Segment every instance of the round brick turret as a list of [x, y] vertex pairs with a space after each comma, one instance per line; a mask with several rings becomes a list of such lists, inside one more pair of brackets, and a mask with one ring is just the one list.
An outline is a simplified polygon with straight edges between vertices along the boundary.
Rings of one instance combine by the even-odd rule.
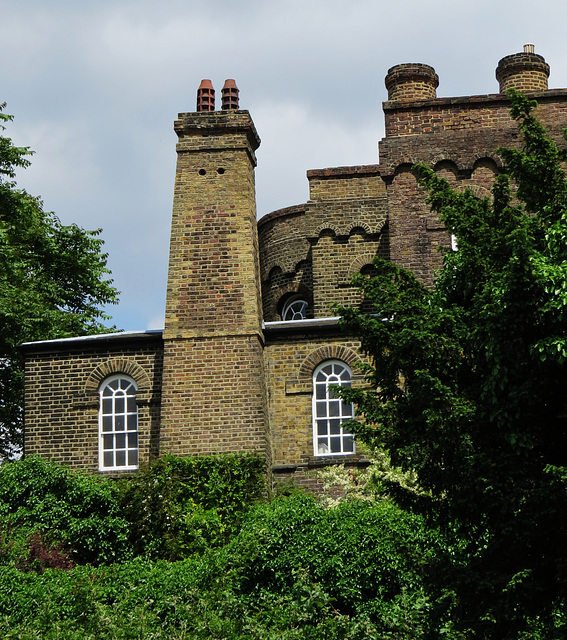
[[550, 68], [541, 55], [535, 54], [533, 45], [525, 45], [523, 53], [512, 54], [501, 59], [496, 70], [496, 78], [500, 86], [499, 93], [503, 93], [508, 89], [513, 88], [522, 92], [531, 92], [544, 91], [548, 89], [548, 79], [550, 72]]
[[434, 68], [428, 65], [419, 63], [409, 63], [397, 65], [390, 68], [385, 79], [385, 84], [388, 91], [388, 100], [403, 101], [412, 101], [434, 99], [436, 98], [436, 89], [439, 84], [439, 79]]

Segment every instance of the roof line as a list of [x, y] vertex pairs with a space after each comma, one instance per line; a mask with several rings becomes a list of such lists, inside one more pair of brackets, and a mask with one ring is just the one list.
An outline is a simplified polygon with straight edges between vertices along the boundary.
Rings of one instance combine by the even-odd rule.
[[296, 320], [263, 322], [261, 327], [265, 330], [278, 329], [293, 329], [305, 327], [306, 328], [328, 326], [334, 326], [338, 324], [340, 317], [329, 317], [308, 319]]
[[149, 329], [151, 330], [137, 331], [135, 330], [110, 333], [81, 336], [28, 342], [20, 344], [22, 347], [35, 345], [58, 344], [63, 343], [82, 342], [106, 339], [118, 339], [128, 337], [138, 337], [161, 334], [163, 333], [163, 329]]

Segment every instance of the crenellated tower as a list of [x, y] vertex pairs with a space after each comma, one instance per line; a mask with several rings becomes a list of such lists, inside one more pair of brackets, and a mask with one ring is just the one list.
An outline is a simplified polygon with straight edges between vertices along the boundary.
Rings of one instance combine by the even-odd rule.
[[548, 90], [550, 68], [543, 57], [534, 52], [534, 45], [527, 44], [521, 52], [500, 59], [496, 72], [499, 90], [491, 94], [457, 97], [437, 97], [439, 79], [433, 67], [419, 63], [400, 64], [389, 69], [385, 82], [389, 98], [383, 105], [385, 120], [385, 137], [379, 142], [380, 174], [387, 186], [390, 252], [392, 261], [414, 272], [422, 282], [431, 286], [442, 263], [443, 252], [451, 246], [450, 230], [445, 229], [426, 202], [426, 194], [419, 184], [413, 165], [425, 162], [456, 189], [471, 189], [480, 196], [488, 196], [496, 175], [503, 170], [497, 147], [517, 147], [522, 143], [517, 124], [510, 116], [510, 101], [505, 92], [512, 87], [538, 101], [538, 116], [550, 134], [561, 140], [561, 128], [567, 107], [565, 90]]
[[238, 109], [238, 92], [234, 80], [225, 82], [222, 111], [214, 111], [214, 90], [210, 81], [203, 81], [198, 91], [197, 112], [180, 114], [175, 126], [178, 142], [164, 336], [164, 371], [160, 447], [161, 452], [182, 455], [252, 451], [266, 452], [266, 398], [263, 368], [263, 341], [259, 273], [254, 171], [256, 163], [255, 151], [261, 143], [249, 113]]

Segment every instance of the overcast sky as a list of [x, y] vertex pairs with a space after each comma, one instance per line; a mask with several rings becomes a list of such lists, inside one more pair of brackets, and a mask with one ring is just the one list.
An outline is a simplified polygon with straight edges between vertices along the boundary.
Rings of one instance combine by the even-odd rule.
[[65, 224], [76, 223], [87, 229], [101, 228], [116, 287], [121, 291], [120, 305], [109, 310], [118, 329], [163, 328], [176, 141], [172, 126], [178, 112], [195, 111], [196, 90], [202, 78], [211, 78], [220, 104], [220, 90], [226, 78], [234, 78], [240, 90], [240, 108], [249, 109], [263, 143], [258, 151], [257, 198], [259, 215], [308, 200], [307, 169], [377, 162], [377, 141], [383, 134], [382, 101], [387, 98], [383, 80], [390, 66], [406, 62], [430, 63], [440, 76], [439, 97], [498, 92], [494, 71], [501, 57], [522, 51], [523, 44], [531, 42], [551, 66], [550, 88], [567, 86], [566, 0], [516, 0], [463, 2], [459, 0], [233, 0], [0, 0], [0, 40], [3, 50], [0, 71], [0, 100], [15, 117], [7, 132], [17, 145], [35, 149], [31, 167], [18, 176], [18, 185], [43, 198], [45, 209], [54, 210]]

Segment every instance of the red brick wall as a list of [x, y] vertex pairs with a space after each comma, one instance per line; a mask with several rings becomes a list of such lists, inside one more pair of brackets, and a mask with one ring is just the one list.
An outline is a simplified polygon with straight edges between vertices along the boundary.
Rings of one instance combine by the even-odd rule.
[[[392, 101], [384, 103], [386, 137], [379, 142], [381, 175], [387, 184], [391, 259], [402, 266], [414, 271], [424, 283], [431, 284], [441, 263], [441, 256], [438, 249], [449, 244], [449, 233], [443, 229], [425, 203], [425, 193], [417, 184], [411, 168], [414, 163], [424, 163], [438, 170], [446, 169], [446, 161], [451, 161], [454, 186], [478, 188], [487, 196], [493, 177], [502, 168], [496, 149], [501, 146], [514, 148], [521, 144], [522, 139], [518, 127], [509, 114], [510, 102], [504, 94], [459, 98], [442, 98], [404, 103]], [[539, 104], [537, 115], [555, 139], [564, 144], [561, 131], [567, 122], [567, 90], [552, 90], [532, 94]]]

